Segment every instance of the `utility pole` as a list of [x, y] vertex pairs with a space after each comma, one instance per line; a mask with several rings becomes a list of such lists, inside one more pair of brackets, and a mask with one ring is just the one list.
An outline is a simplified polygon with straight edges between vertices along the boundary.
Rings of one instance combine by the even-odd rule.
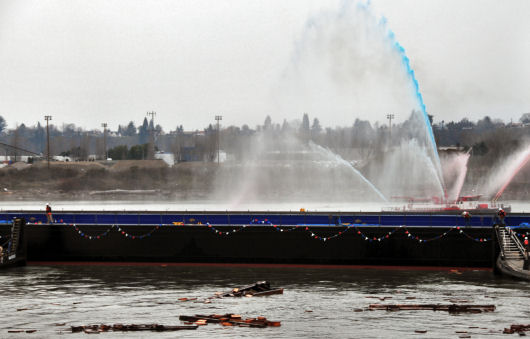
[[155, 127], [154, 118], [156, 116], [156, 112], [154, 111], [150, 111], [152, 112], [147, 112], [147, 116], [151, 116], [152, 126], [152, 127], [150, 130], [150, 140], [148, 150], [148, 158], [153, 159], [154, 159], [155, 147], [154, 143], [155, 143], [154, 131]]
[[217, 115], [216, 114], [215, 119], [217, 122], [217, 160], [219, 166], [220, 160], [220, 125], [220, 120], [222, 120], [222, 116], [221, 115]]
[[51, 115], [45, 115], [46, 125], [47, 143], [47, 167], [49, 170], [50, 164], [50, 148], [49, 131], [49, 120], [53, 119]]
[[391, 139], [392, 122], [392, 121], [394, 118], [394, 114], [387, 114], [386, 116], [389, 121], [389, 139]]
[[104, 152], [105, 162], [108, 158], [107, 149], [107, 129], [106, 129], [108, 125], [106, 124], [108, 123], [102, 123], [101, 125], [104, 129]]

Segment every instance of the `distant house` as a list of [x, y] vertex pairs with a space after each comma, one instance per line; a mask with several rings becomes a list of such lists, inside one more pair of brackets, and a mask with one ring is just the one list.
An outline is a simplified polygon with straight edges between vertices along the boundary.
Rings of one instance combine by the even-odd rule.
[[[16, 161], [19, 162], [32, 163], [34, 159], [38, 159], [41, 157], [23, 155], [19, 155], [16, 157]], [[0, 155], [0, 162], [3, 163], [11, 163], [15, 161], [15, 156], [10, 156]]]
[[156, 152], [154, 156], [155, 159], [159, 159], [162, 160], [168, 164], [169, 166], [173, 166], [175, 162], [175, 159], [174, 154], [170, 153], [166, 153], [162, 151], [160, 152]]
[[53, 155], [51, 160], [56, 161], [67, 162], [71, 162], [72, 160], [73, 159], [68, 156], [64, 156], [56, 155], [54, 157]]

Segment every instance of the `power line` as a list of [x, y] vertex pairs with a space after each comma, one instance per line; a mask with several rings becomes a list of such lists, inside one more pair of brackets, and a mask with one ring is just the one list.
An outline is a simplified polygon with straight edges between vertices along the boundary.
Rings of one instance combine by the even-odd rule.
[[29, 153], [40, 156], [41, 154], [31, 151], [15, 146], [11, 145], [6, 143], [0, 142], [0, 146], [20, 151]]

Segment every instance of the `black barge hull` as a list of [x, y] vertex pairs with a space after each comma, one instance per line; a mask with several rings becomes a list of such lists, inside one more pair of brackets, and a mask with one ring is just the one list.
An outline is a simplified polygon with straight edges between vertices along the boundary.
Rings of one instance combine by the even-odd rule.
[[374, 265], [450, 266], [467, 267], [493, 267], [495, 258], [495, 248], [492, 243], [492, 228], [480, 228], [466, 229], [464, 234], [453, 228], [381, 228], [329, 226], [297, 227], [248, 226], [243, 229], [232, 226], [215, 226], [215, 232], [208, 226], [191, 226], [187, 225], [171, 226], [140, 225], [130, 226], [94, 225], [73, 226], [66, 225], [30, 225], [28, 229], [28, 261], [109, 261], [164, 262], [229, 263], [264, 263]]
[[[27, 257], [29, 261], [119, 261], [142, 262], [311, 264], [438, 266], [471, 267], [494, 267], [499, 251], [496, 241], [493, 225], [499, 222], [494, 214], [475, 214], [469, 219], [465, 219], [458, 213], [432, 213], [382, 212], [374, 213], [260, 212], [185, 212], [181, 211], [157, 212], [91, 212], [73, 211], [54, 214], [55, 224], [45, 224], [46, 217], [42, 211], [10, 211], [4, 213], [4, 218], [22, 217], [28, 220], [27, 231]], [[510, 226], [528, 225], [529, 215], [511, 213], [503, 222]]]

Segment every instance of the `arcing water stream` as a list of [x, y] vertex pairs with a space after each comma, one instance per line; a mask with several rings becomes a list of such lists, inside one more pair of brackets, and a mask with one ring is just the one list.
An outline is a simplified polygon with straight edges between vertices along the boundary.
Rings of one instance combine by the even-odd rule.
[[315, 150], [329, 158], [351, 169], [355, 174], [361, 178], [361, 180], [369, 186], [384, 202], [388, 201], [386, 197], [376, 188], [374, 184], [367, 179], [362, 173], [355, 168], [352, 164], [345, 160], [337, 154], [319, 145], [313, 144], [315, 143], [310, 142], [309, 145], [313, 150]]
[[[386, 33], [386, 39], [390, 44], [401, 60], [404, 69], [410, 82], [425, 125], [425, 130], [427, 137], [427, 142], [430, 143], [432, 158], [431, 158], [437, 171], [437, 179], [439, 182], [441, 191], [445, 192], [445, 187], [440, 160], [432, 128], [430, 119], [427, 113], [423, 97], [419, 88], [419, 84], [416, 78], [415, 73], [410, 64], [410, 60], [406, 54], [405, 49], [397, 40], [393, 31], [387, 27], [387, 21], [384, 17], [378, 22]], [[367, 15], [373, 15], [369, 9], [369, 2], [364, 5], [359, 5], [358, 7], [364, 10]]]
[[494, 201], [498, 200], [513, 179], [530, 160], [530, 146], [527, 146], [526, 148], [512, 156], [511, 161], [507, 165], [507, 172], [499, 172], [499, 180], [504, 179], [504, 181], [502, 185], [495, 195], [493, 199]]

